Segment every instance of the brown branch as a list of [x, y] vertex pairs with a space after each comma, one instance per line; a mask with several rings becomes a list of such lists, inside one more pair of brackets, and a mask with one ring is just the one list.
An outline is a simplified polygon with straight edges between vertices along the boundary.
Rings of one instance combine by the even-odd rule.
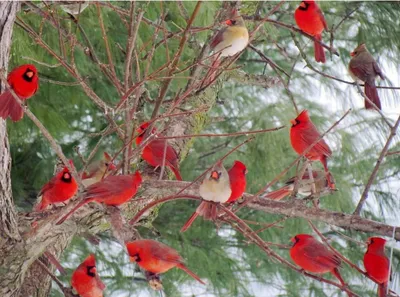
[[385, 145], [382, 150], [374, 168], [369, 178], [361, 197], [359, 202], [353, 214], [360, 215], [363, 206], [365, 202], [368, 197], [368, 192], [378, 172], [380, 166], [386, 154], [393, 139], [396, 134], [396, 131], [399, 126], [400, 122], [400, 116], [399, 116], [394, 126], [393, 127]]
[[[172, 76], [178, 63], [188, 37], [188, 32], [198, 13], [202, 2], [198, 1], [191, 16], [191, 17], [187, 23], [187, 26], [182, 36], [177, 53], [176, 54], [171, 62], [170, 66], [170, 70], [167, 75], [168, 76]], [[155, 104], [151, 118], [155, 118], [157, 115], [160, 107], [163, 101], [168, 90], [170, 84], [172, 80], [172, 78], [168, 78], [163, 84], [160, 91], [159, 95]]]

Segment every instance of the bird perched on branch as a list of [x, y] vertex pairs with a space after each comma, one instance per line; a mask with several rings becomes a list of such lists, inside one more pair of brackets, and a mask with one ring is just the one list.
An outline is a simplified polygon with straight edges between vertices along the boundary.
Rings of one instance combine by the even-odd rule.
[[326, 59], [323, 47], [318, 41], [323, 41], [321, 35], [324, 29], [328, 31], [327, 23], [321, 10], [314, 0], [310, 0], [308, 1], [302, 1], [298, 8], [295, 11], [294, 17], [297, 24], [300, 29], [305, 32], [313, 36], [317, 41], [314, 41], [314, 47], [315, 61], [325, 63]]
[[[313, 170], [313, 176], [314, 184], [311, 180], [308, 172], [305, 172], [301, 180], [299, 180], [298, 191], [301, 195], [308, 196], [312, 194], [312, 185], [315, 185], [315, 194], [321, 197], [328, 194], [332, 192], [332, 190], [329, 185], [325, 172], [318, 170]], [[286, 181], [285, 186], [274, 191], [265, 194], [263, 197], [274, 200], [280, 200], [292, 194], [296, 180], [296, 175]], [[333, 177], [329, 172], [330, 178], [333, 182], [334, 181]]]
[[346, 284], [341, 276], [338, 268], [339, 268], [341, 264], [341, 260], [334, 252], [330, 250], [324, 245], [318, 241], [312, 236], [307, 234], [306, 234], [298, 234], [291, 239], [293, 245], [290, 251], [290, 255], [293, 261], [307, 272], [318, 273], [318, 274], [330, 272], [338, 279], [342, 286], [346, 286]]
[[[7, 78], [8, 83], [15, 93], [23, 102], [30, 98], [35, 94], [39, 87], [37, 70], [35, 66], [31, 64], [26, 64], [18, 67], [12, 70], [9, 74]], [[16, 122], [22, 119], [24, 113], [22, 108], [18, 102], [15, 99], [9, 90], [7, 90], [0, 95], [0, 117], [6, 120], [8, 116], [15, 122]]]
[[84, 195], [83, 200], [78, 204], [69, 212], [62, 218], [57, 222], [57, 226], [62, 223], [78, 209], [84, 205], [90, 202], [104, 203], [105, 205], [114, 206], [119, 206], [129, 201], [132, 197], [136, 195], [137, 191], [140, 186], [142, 182], [142, 178], [140, 172], [136, 170], [135, 174], [127, 175], [109, 176], [99, 182], [92, 185], [87, 188]]
[[[290, 129], [290, 136], [291, 144], [296, 153], [300, 155], [307, 150], [309, 146], [313, 144], [320, 136], [320, 134], [315, 126], [312, 122], [308, 114], [308, 110], [303, 110], [296, 118], [291, 120], [292, 125]], [[327, 164], [327, 159], [331, 156], [332, 152], [326, 142], [321, 138], [305, 155], [306, 158], [312, 161], [319, 160], [324, 167], [328, 183], [331, 189], [335, 189], [334, 181], [331, 178]]]
[[199, 215], [208, 220], [215, 220], [217, 216], [217, 204], [227, 202], [231, 196], [232, 192], [231, 188], [229, 175], [223, 165], [221, 161], [217, 163], [205, 177], [202, 183], [199, 188], [199, 193], [203, 200], [200, 204], [196, 210], [184, 225], [181, 230], [181, 232], [185, 232]]
[[103, 297], [103, 291], [106, 287], [100, 278], [97, 272], [96, 264], [95, 259], [95, 255], [91, 254], [84, 260], [72, 274], [71, 283], [72, 287], [76, 290], [80, 297]]
[[[39, 204], [35, 208], [36, 211], [41, 211], [47, 208], [48, 205], [67, 201], [75, 195], [78, 189], [78, 185], [76, 181], [71, 174], [68, 168], [66, 166], [58, 173], [47, 183], [43, 186], [39, 194], [41, 196], [41, 200]], [[72, 160], [70, 160], [70, 165], [73, 166]]]
[[[157, 167], [164, 165], [168, 167], [175, 173], [176, 179], [181, 181], [182, 179], [179, 169], [179, 160], [178, 155], [174, 148], [169, 144], [167, 140], [163, 140], [155, 138], [148, 143], [142, 150], [142, 157], [150, 166]], [[147, 121], [146, 123], [141, 124], [137, 131], [139, 134], [136, 139], [136, 145], [139, 146], [144, 139], [147, 129], [150, 125]], [[153, 134], [157, 133], [156, 127], [151, 130]]]
[[234, 8], [231, 13], [231, 17], [227, 20], [225, 22], [226, 27], [225, 27], [218, 31], [218, 32], [213, 39], [210, 46], [213, 51], [214, 55], [209, 73], [210, 81], [211, 81], [215, 78], [215, 74], [221, 62], [221, 58], [233, 56], [245, 49], [248, 44], [249, 40], [249, 34], [244, 21], [238, 12], [237, 8]]
[[[375, 60], [366, 48], [365, 44], [361, 44], [352, 52], [350, 54], [352, 57], [349, 63], [349, 71], [354, 80], [359, 80], [365, 83], [365, 95], [375, 104], [378, 109], [381, 109], [381, 104], [380, 100], [375, 83], [375, 78], [379, 75], [384, 81], [385, 77], [383, 73]], [[365, 99], [365, 109], [373, 109], [373, 105]]]
[[200, 283], [205, 284], [196, 274], [187, 268], [182, 257], [178, 253], [176, 250], [162, 243], [148, 239], [141, 240], [136, 240], [125, 244], [131, 261], [136, 263], [143, 269], [151, 273], [156, 275], [164, 273], [173, 268], [176, 267], [184, 271]]
[[98, 182], [109, 175], [112, 171], [116, 169], [116, 167], [112, 160], [112, 157], [106, 152], [103, 153], [103, 157], [102, 159], [89, 164], [86, 169], [82, 174], [82, 182], [86, 188], [87, 187]]
[[375, 280], [378, 284], [378, 297], [386, 297], [387, 287], [388, 282], [389, 278], [389, 270], [390, 262], [388, 258], [386, 257], [384, 249], [385, 248], [386, 240], [382, 238], [376, 237], [370, 237], [367, 242], [368, 248], [364, 256], [364, 266], [366, 270], [368, 275]]

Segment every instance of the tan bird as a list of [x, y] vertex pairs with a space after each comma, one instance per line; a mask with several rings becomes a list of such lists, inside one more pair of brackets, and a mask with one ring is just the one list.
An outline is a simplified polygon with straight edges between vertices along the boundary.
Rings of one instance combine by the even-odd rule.
[[[375, 78], [379, 75], [383, 79], [385, 79], [384, 75], [380, 68], [375, 60], [366, 48], [365, 44], [361, 44], [352, 52], [350, 54], [352, 57], [349, 63], [349, 71], [354, 80], [360, 80], [365, 83], [365, 93], [368, 98], [381, 110], [381, 104], [376, 87], [375, 82]], [[373, 105], [366, 100], [365, 101], [365, 109], [373, 109]]]
[[210, 46], [213, 51], [215, 55], [211, 64], [211, 67], [207, 76], [210, 82], [214, 80], [217, 69], [220, 65], [222, 57], [226, 57], [233, 56], [245, 49], [248, 44], [249, 40], [249, 34], [244, 21], [236, 8], [231, 11], [231, 18], [225, 21], [226, 27], [223, 28], [217, 33], [212, 41]]
[[199, 188], [199, 193], [203, 200], [196, 210], [181, 229], [181, 233], [187, 230], [198, 216], [203, 216], [207, 220], [215, 220], [217, 216], [217, 204], [224, 203], [228, 201], [231, 195], [231, 189], [229, 175], [227, 171], [223, 166], [222, 162], [218, 162], [212, 169], [210, 173], [207, 174]]
[[[324, 171], [317, 170], [313, 170], [313, 176], [315, 187], [315, 194], [317, 194], [321, 197], [331, 193], [332, 189], [330, 187]], [[280, 200], [292, 194], [295, 185], [296, 177], [292, 177], [286, 181], [286, 185], [276, 190], [262, 196], [273, 200]], [[298, 193], [305, 196], [308, 196], [312, 194], [312, 186], [313, 182], [309, 177], [309, 173], [305, 172], [302, 179], [299, 182]], [[333, 176], [329, 173], [331, 180], [334, 181]]]
[[112, 161], [112, 157], [106, 152], [103, 153], [103, 157], [102, 159], [89, 164], [85, 171], [82, 175], [82, 182], [86, 188], [87, 187], [98, 182], [108, 176], [112, 171], [116, 169], [115, 165]]
[[220, 53], [216, 55], [222, 57], [232, 56], [238, 53], [244, 49], [247, 45], [249, 41], [249, 35], [243, 19], [240, 15], [237, 9], [233, 9], [231, 19], [226, 20], [225, 23], [227, 26], [221, 29], [214, 38], [211, 43], [211, 47], [214, 53]]

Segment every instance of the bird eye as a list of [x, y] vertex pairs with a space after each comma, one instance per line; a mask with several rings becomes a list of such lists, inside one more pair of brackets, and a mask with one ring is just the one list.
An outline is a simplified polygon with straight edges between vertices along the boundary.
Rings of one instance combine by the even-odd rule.
[[109, 165], [108, 161], [107, 163], [106, 161], [105, 166], [108, 167]]

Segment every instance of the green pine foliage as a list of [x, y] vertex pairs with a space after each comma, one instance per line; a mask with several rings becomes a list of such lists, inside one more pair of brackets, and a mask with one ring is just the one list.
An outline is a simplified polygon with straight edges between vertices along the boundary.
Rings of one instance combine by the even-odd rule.
[[[216, 231], [215, 225], [199, 218], [188, 232], [182, 234], [178, 231], [199, 203], [181, 200], [163, 205], [153, 226], [160, 234], [142, 229], [146, 237], [158, 239], [178, 250], [187, 261], [188, 267], [209, 283], [205, 288], [180, 270], [174, 269], [163, 276], [165, 296], [278, 296], [282, 297], [313, 296], [346, 296], [337, 289], [302, 276], [272, 260], [256, 246], [247, 243], [241, 234], [224, 224]], [[352, 85], [347, 85], [322, 76], [307, 68], [288, 30], [266, 22], [252, 43], [291, 76], [289, 88], [300, 109], [308, 109], [313, 121], [321, 132], [327, 130], [350, 106], [354, 111], [325, 138], [334, 152], [328, 166], [335, 178], [338, 191], [321, 199], [321, 208], [348, 213], [353, 212], [390, 131], [378, 114], [364, 110], [361, 97]], [[289, 122], [296, 114], [290, 97], [281, 83], [270, 89], [239, 84], [227, 81], [219, 93], [216, 105], [209, 111], [205, 133], [228, 133], [269, 128], [286, 125], [286, 129], [256, 136], [254, 140], [229, 156], [226, 161], [227, 167], [236, 159], [245, 163], [249, 171], [247, 192], [256, 193], [292, 162], [297, 157], [289, 142]], [[399, 86], [398, 72], [400, 40], [398, 33], [400, 18], [399, 2], [335, 2], [325, 1], [320, 4], [330, 28], [335, 28], [345, 16], [354, 11], [333, 33], [333, 45], [341, 56], [332, 56], [327, 52], [327, 63], [322, 65], [314, 62], [312, 41], [296, 33], [296, 38], [312, 65], [325, 73], [352, 82], [346, 71], [350, 53], [360, 42], [365, 42], [373, 56], [382, 64], [396, 70], [388, 72], [385, 85]], [[79, 169], [81, 165], [74, 149], [77, 145], [86, 157], [101, 137], [91, 134], [103, 131], [107, 126], [107, 122], [79, 85], [57, 85], [41, 80], [38, 93], [27, 103]], [[30, 210], [42, 185], [52, 177], [56, 158], [47, 141], [26, 116], [21, 122], [8, 124], [13, 162], [12, 178], [15, 201], [21, 210]], [[159, 296], [147, 286], [142, 273], [130, 263], [123, 249], [109, 235], [103, 235], [100, 246], [94, 246], [77, 237], [63, 256], [63, 263], [68, 269], [68, 276], [61, 279], [67, 283], [73, 270], [91, 251], [96, 254], [100, 274], [107, 287], [104, 296]], [[400, 154], [385, 158], [370, 191], [363, 217], [399, 226]], [[10, 69], [19, 64], [35, 63], [42, 79], [73, 83], [75, 79], [19, 27], [15, 26], [11, 54]], [[246, 136], [234, 137], [196, 138], [180, 168], [185, 180], [193, 180], [230, 149], [245, 140]], [[110, 81], [81, 49], [72, 52], [67, 42], [64, 46], [68, 60], [73, 53], [79, 71], [90, 87], [109, 105], [115, 105], [121, 97]], [[117, 75], [123, 81], [126, 45], [128, 29], [116, 12], [105, 6], [100, 6]], [[145, 19], [158, 24], [160, 15], [165, 14], [164, 26], [167, 30], [177, 33], [187, 25], [176, 2], [137, 2], [137, 9], [143, 10]], [[313, 233], [304, 219], [289, 218], [259, 234], [265, 241], [290, 245], [290, 238], [298, 233]], [[95, 3], [91, 4], [78, 18], [100, 61], [108, 63]], [[331, 240], [333, 246], [362, 268], [364, 248], [341, 237], [326, 224], [316, 224]], [[60, 55], [61, 51], [57, 30], [32, 12], [22, 11], [19, 16], [36, 30], [42, 29], [42, 38]], [[144, 48], [139, 57], [140, 69], [145, 69], [152, 42], [161, 42], [163, 34], [154, 39], [156, 26], [141, 22], [135, 48]], [[236, 64], [248, 73], [277, 77], [278, 73], [260, 60], [257, 54], [248, 47]], [[359, 296], [376, 296], [376, 285], [344, 264], [341, 274]], [[181, 69], [191, 64], [204, 43], [208, 41], [213, 32], [205, 30], [190, 36], [180, 61]], [[149, 73], [159, 68], [177, 52], [181, 34], [156, 48]], [[204, 27], [212, 25], [222, 2], [204, 2], [193, 26]], [[398, 117], [399, 91], [379, 90], [385, 113], [392, 120]], [[262, 19], [278, 2], [242, 2], [241, 13], [250, 17], [258, 10]], [[238, 214], [243, 220], [271, 223], [282, 217], [243, 208]], [[270, 18], [295, 26], [293, 14], [298, 2], [287, 2]], [[76, 35], [79, 42], [85, 44], [84, 37], [66, 13], [55, 6], [57, 16], [68, 33]], [[183, 78], [173, 80], [165, 99], [171, 99], [186, 85], [190, 70], [178, 74]], [[100, 150], [117, 151], [123, 143], [113, 134], [104, 138]], [[158, 79], [145, 83], [150, 101], [156, 98], [162, 84]], [[153, 108], [153, 102], [140, 100], [139, 121], [149, 118]], [[340, 231], [357, 241], [364, 241], [368, 235], [348, 230]], [[400, 252], [397, 246], [394, 253], [392, 271], [400, 272]], [[197, 2], [185, 2], [181, 3], [190, 16]], [[399, 136], [395, 136], [390, 150], [400, 150]], [[114, 2], [111, 4], [129, 11], [129, 2]], [[283, 257], [290, 261], [288, 250], [273, 248]], [[257, 23], [247, 18], [247, 28], [254, 28]], [[329, 45], [330, 33], [324, 32], [323, 41]], [[62, 296], [55, 286], [50, 296]], [[285, 177], [296, 175], [293, 167]], [[27, 58], [54, 66], [39, 65]], [[117, 118], [117, 124], [123, 123], [124, 118]], [[283, 178], [273, 189], [283, 185]], [[400, 287], [398, 273], [395, 286]], [[287, 81], [285, 74], [278, 74]], [[133, 77], [137, 70], [133, 65]]]

